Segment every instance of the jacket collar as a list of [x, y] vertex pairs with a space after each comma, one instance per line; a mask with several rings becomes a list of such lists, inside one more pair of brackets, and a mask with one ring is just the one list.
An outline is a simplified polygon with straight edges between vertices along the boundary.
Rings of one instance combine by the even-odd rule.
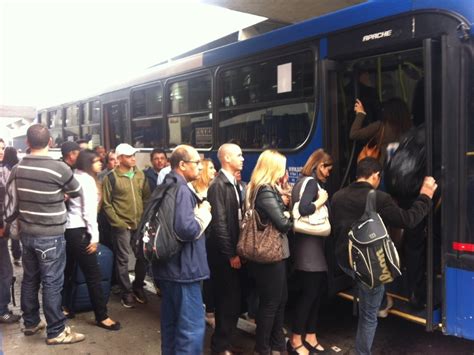
[[351, 188], [362, 189], [371, 188], [369, 189], [374, 189], [372, 185], [369, 183], [364, 181], [362, 182], [356, 182], [358, 181], [351, 183], [350, 186]]

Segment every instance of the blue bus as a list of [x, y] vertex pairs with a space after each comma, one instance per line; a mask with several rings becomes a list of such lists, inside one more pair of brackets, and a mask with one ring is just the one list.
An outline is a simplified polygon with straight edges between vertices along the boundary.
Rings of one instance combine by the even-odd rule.
[[[276, 148], [287, 156], [290, 181], [295, 181], [308, 156], [317, 148], [324, 147], [336, 161], [328, 186], [330, 195], [352, 181], [358, 146], [349, 140], [354, 100], [359, 97], [367, 108], [369, 120], [376, 119], [379, 104], [393, 97], [402, 98], [409, 108], [415, 125], [424, 124], [427, 156], [427, 175], [434, 175], [440, 183], [441, 197], [420, 234], [422, 253], [420, 257], [421, 277], [420, 282], [426, 293], [419, 310], [411, 307], [404, 274], [389, 290], [396, 302], [391, 312], [424, 325], [428, 331], [439, 329], [446, 333], [474, 340], [474, 165], [474, 6], [472, 0], [369, 0], [330, 14], [278, 29], [259, 36], [160, 65], [141, 76], [88, 98], [38, 111], [38, 119], [50, 127], [56, 146], [66, 140], [87, 139], [93, 144], [113, 148], [120, 142], [128, 142], [146, 153], [153, 147], [171, 148], [182, 143], [192, 144], [204, 155], [216, 158], [216, 149], [223, 143], [232, 140], [241, 146], [245, 155], [244, 180], [248, 180], [259, 153], [266, 148]], [[339, 269], [333, 255], [333, 241], [330, 236], [326, 244], [329, 264], [329, 293], [352, 299], [351, 282]]]

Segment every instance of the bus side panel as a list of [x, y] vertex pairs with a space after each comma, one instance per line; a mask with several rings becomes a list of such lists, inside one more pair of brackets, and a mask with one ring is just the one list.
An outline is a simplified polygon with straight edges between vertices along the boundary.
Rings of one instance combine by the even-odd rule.
[[470, 271], [447, 267], [445, 275], [446, 279], [446, 297], [445, 302], [446, 308], [445, 333], [447, 334], [474, 340], [474, 303], [471, 296], [474, 295], [474, 271]]

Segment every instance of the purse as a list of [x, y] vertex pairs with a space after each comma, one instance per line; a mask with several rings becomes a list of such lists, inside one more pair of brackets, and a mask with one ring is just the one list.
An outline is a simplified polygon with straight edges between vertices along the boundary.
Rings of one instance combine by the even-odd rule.
[[[292, 211], [294, 222], [293, 228], [294, 232], [310, 235], [322, 237], [326, 237], [330, 235], [331, 231], [331, 226], [329, 220], [329, 215], [327, 207], [324, 205], [316, 209], [314, 213], [308, 216], [301, 216], [299, 210], [300, 201], [299, 201], [294, 204]], [[301, 200], [303, 194], [306, 187], [307, 183], [313, 177], [308, 177], [304, 179], [299, 195]]]
[[260, 216], [255, 208], [255, 201], [257, 193], [255, 193], [251, 204], [245, 213], [241, 225], [239, 240], [237, 244], [237, 254], [242, 257], [248, 260], [259, 263], [271, 263], [281, 261], [284, 255], [282, 237], [281, 232], [269, 221], [265, 225], [261, 220]]
[[[384, 126], [382, 123], [382, 127], [380, 133], [373, 136], [368, 142], [362, 149], [358, 156], [357, 161], [358, 162], [368, 157], [370, 157], [376, 159], [380, 159], [381, 153], [381, 143], [383, 138], [384, 132]], [[377, 137], [377, 140], [374, 145], [374, 141]]]

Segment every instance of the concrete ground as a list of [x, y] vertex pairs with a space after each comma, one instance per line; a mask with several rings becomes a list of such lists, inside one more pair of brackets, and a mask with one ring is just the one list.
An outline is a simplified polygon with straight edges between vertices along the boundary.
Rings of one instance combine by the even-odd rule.
[[[122, 323], [122, 329], [117, 332], [106, 331], [95, 326], [92, 312], [77, 314], [75, 319], [68, 321], [73, 330], [86, 334], [86, 340], [78, 344], [59, 346], [45, 346], [45, 332], [26, 338], [21, 331], [22, 324], [0, 325], [0, 354], [12, 355], [61, 354], [160, 354], [160, 300], [150, 285], [147, 286], [149, 302], [146, 306], [137, 304], [135, 309], [126, 309], [121, 305], [119, 296], [112, 293], [108, 304], [110, 317]], [[392, 316], [380, 320], [373, 347], [373, 354], [474, 354], [474, 342], [444, 335], [440, 332], [426, 333], [423, 327]], [[353, 344], [358, 320], [351, 315], [351, 303], [338, 298], [330, 303], [323, 305], [319, 322], [321, 329], [318, 335], [321, 344], [326, 347], [327, 353], [340, 354], [354, 354]], [[239, 319], [239, 327], [248, 331], [238, 330], [234, 343], [244, 349], [246, 354], [252, 354], [254, 343], [254, 326], [248, 322]], [[15, 288], [17, 306], [11, 308], [19, 314], [20, 288], [22, 267], [14, 267], [18, 281]], [[209, 343], [212, 329], [207, 326], [205, 352], [209, 354]]]

